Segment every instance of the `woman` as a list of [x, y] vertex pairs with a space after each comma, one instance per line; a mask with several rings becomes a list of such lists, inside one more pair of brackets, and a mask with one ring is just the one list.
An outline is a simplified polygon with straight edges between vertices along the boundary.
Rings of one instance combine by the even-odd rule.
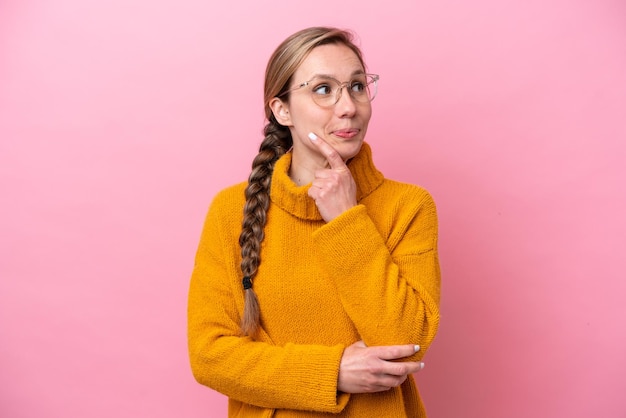
[[419, 417], [426, 416], [412, 374], [423, 368], [422, 357], [435, 336], [439, 321], [440, 278], [437, 251], [437, 221], [434, 201], [423, 188], [386, 179], [374, 166], [369, 145], [364, 140], [371, 114], [371, 101], [376, 94], [378, 75], [367, 74], [362, 55], [351, 39], [350, 33], [332, 28], [315, 27], [296, 32], [279, 46], [269, 61], [265, 79], [266, 133], [248, 181], [225, 189], [214, 198], [205, 221], [190, 286], [188, 314], [189, 347], [192, 370], [197, 381], [228, 396], [230, 417], [310, 417], [334, 415], [344, 417]]

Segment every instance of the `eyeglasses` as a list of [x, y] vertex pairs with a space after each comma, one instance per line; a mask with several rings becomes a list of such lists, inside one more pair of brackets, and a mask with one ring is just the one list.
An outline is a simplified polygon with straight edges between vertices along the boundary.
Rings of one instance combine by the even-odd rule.
[[284, 96], [290, 92], [307, 87], [308, 87], [311, 95], [315, 103], [321, 107], [329, 107], [333, 106], [340, 100], [343, 88], [347, 87], [351, 98], [355, 101], [361, 103], [367, 103], [372, 101], [375, 97], [377, 93], [377, 83], [379, 79], [379, 75], [373, 74], [360, 74], [353, 77], [351, 81], [342, 83], [332, 77], [322, 76], [317, 76], [310, 80], [302, 83], [284, 92], [276, 97]]

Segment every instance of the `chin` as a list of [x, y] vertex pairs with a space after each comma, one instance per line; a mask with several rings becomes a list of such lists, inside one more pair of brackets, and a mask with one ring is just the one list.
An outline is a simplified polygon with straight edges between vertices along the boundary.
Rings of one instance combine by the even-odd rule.
[[354, 157], [358, 154], [361, 149], [363, 143], [362, 141], [358, 143], [346, 143], [341, 147], [337, 149], [342, 158], [344, 162]]

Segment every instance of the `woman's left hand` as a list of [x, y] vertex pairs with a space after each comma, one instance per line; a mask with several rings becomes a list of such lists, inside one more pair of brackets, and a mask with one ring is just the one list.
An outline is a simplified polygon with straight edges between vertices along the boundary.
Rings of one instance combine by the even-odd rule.
[[330, 145], [321, 138], [313, 134], [309, 134], [312, 143], [314, 143], [325, 157], [329, 164], [329, 168], [316, 170], [314, 179], [311, 186], [308, 191], [308, 195], [314, 200], [323, 219], [328, 222], [341, 214], [345, 211], [357, 205], [356, 196], [356, 184], [349, 169], [337, 151]]

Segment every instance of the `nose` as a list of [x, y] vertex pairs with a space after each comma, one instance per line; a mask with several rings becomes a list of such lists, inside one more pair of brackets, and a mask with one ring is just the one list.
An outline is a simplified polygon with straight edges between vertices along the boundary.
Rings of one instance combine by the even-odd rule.
[[[341, 117], [350, 117], [354, 115], [356, 111], [356, 105], [349, 91], [350, 85], [342, 85], [339, 91], [339, 98], [335, 106], [335, 112]], [[343, 94], [343, 91], [344, 87], [347, 93]]]

